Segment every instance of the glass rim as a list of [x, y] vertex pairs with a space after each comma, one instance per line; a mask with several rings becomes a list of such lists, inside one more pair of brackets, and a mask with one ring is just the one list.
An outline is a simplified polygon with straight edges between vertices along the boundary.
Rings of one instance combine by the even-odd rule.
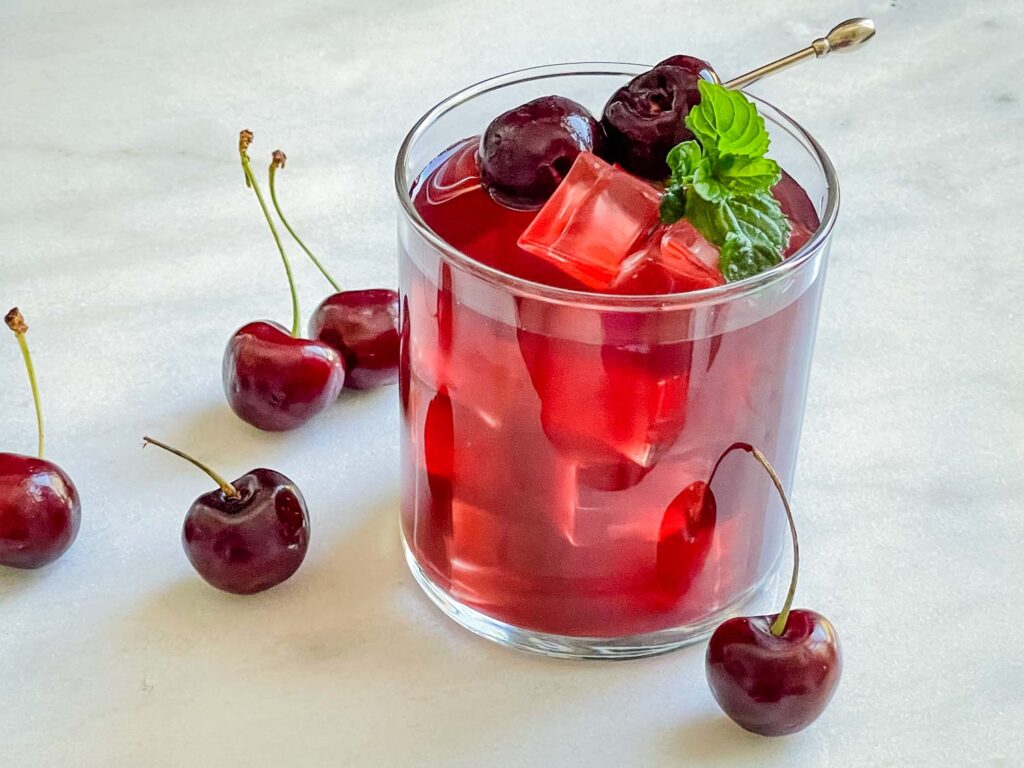
[[650, 69], [651, 65], [626, 62], [580, 61], [529, 67], [490, 77], [460, 90], [441, 100], [416, 121], [404, 139], [397, 154], [394, 176], [395, 188], [404, 214], [423, 238], [452, 264], [491, 283], [510, 288], [521, 294], [576, 306], [587, 305], [601, 308], [648, 309], [653, 305], [674, 308], [736, 299], [796, 272], [823, 249], [833, 229], [838, 215], [840, 194], [838, 177], [830, 159], [815, 138], [790, 116], [767, 101], [744, 91], [748, 98], [771, 109], [783, 122], [772, 120], [799, 140], [803, 140], [812, 152], [825, 177], [827, 192], [826, 204], [817, 229], [806, 243], [792, 255], [770, 269], [739, 281], [693, 291], [663, 294], [621, 295], [556, 287], [515, 276], [482, 263], [449, 244], [426, 223], [412, 203], [411, 180], [406, 172], [406, 161], [415, 143], [429, 127], [446, 114], [474, 98], [506, 86], [557, 77], [600, 75], [632, 77]]

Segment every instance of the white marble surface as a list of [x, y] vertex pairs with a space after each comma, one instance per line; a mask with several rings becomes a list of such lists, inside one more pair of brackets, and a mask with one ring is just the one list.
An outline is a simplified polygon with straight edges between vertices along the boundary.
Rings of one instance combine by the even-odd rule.
[[[64, 560], [40, 573], [0, 572], [0, 765], [20, 766], [566, 766], [1024, 766], [1024, 649], [1019, 628], [1024, 580], [1021, 203], [1024, 6], [1009, 1], [869, 0], [687, 3], [651, 0], [622, 2], [438, 2], [3, 0], [0, 14], [0, 306], [19, 304], [28, 315], [50, 426], [50, 454], [76, 478], [84, 500], [82, 535]], [[395, 282], [392, 160], [406, 128], [431, 104], [464, 83], [534, 63], [599, 58], [649, 62], [680, 50], [702, 54], [727, 73], [758, 64], [851, 15], [873, 15], [881, 32], [868, 50], [855, 57], [818, 63], [757, 88], [812, 130], [830, 151], [843, 179], [844, 202], [824, 306], [795, 494], [807, 559], [798, 602], [829, 614], [845, 642], [846, 672], [833, 706], [813, 728], [795, 737], [769, 741], [740, 732], [717, 711], [704, 682], [701, 647], [646, 661], [615, 664], [558, 663], [505, 651], [455, 628], [418, 593], [401, 561], [397, 533], [396, 410], [392, 390], [346, 399], [327, 416], [295, 434], [272, 436], [250, 430], [229, 414], [220, 391], [219, 362], [226, 337], [246, 319], [288, 316], [288, 301], [275, 254], [235, 161], [236, 131], [253, 128], [256, 159], [280, 145], [292, 159], [280, 185], [294, 222], [350, 286]], [[220, 595], [195, 578], [177, 542], [183, 510], [207, 485], [191, 468], [139, 447], [143, 432], [192, 448], [230, 474], [268, 464], [296, 478], [311, 504], [315, 535], [305, 567], [286, 586], [249, 600]], [[31, 404], [14, 342], [0, 344], [0, 448], [30, 452], [34, 444]], [[302, 266], [302, 297], [308, 311], [324, 293], [325, 283]]]

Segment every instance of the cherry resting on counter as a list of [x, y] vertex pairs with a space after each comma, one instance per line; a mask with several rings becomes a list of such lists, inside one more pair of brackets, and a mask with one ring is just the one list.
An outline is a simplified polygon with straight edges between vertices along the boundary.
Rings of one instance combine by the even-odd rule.
[[28, 373], [37, 415], [38, 439], [38, 456], [30, 456], [0, 452], [0, 564], [23, 569], [38, 568], [59, 558], [74, 542], [80, 526], [80, 501], [78, 491], [68, 475], [57, 465], [44, 459], [44, 428], [38, 388], [33, 365], [25, 336], [28, 328], [20, 311], [16, 307], [5, 315], [5, 322], [17, 337]]

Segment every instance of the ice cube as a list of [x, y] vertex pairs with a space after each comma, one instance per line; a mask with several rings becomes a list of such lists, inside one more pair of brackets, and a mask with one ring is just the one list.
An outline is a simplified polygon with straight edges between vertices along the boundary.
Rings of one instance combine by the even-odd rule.
[[520, 347], [541, 407], [541, 424], [550, 442], [561, 452], [584, 464], [603, 467], [624, 464], [623, 478], [638, 477], [679, 434], [685, 421], [690, 368], [690, 344], [664, 345], [651, 349], [638, 338], [636, 345], [612, 346], [581, 343], [522, 331], [520, 335]]
[[664, 294], [699, 290], [723, 284], [724, 280], [718, 270], [719, 250], [710, 243], [686, 220], [681, 220], [671, 225], [657, 228], [641, 249], [628, 259], [610, 287], [611, 292], [622, 294]]
[[723, 284], [725, 282], [718, 268], [719, 250], [709, 242], [684, 218], [666, 228], [661, 238], [660, 257], [660, 265], [675, 277], [678, 284], [686, 286], [681, 290], [698, 290]]
[[589, 153], [581, 153], [566, 177], [520, 237], [517, 244], [526, 251], [549, 261], [591, 289], [607, 290], [629, 261], [629, 257], [641, 249], [658, 226], [660, 193], [656, 187]]

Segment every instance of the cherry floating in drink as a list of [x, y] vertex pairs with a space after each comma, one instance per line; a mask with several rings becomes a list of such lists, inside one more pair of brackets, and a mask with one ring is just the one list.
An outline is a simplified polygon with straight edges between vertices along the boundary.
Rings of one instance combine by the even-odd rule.
[[481, 174], [484, 184], [496, 199], [513, 207], [534, 208], [548, 198], [563, 181], [581, 152], [602, 152], [605, 143], [604, 130], [585, 107], [565, 97], [549, 96], [535, 100], [502, 114], [491, 122], [481, 139], [480, 148]]
[[79, 531], [81, 506], [78, 491], [69, 476], [57, 465], [44, 459], [44, 429], [39, 393], [32, 361], [26, 339], [28, 327], [20, 311], [15, 307], [5, 315], [5, 322], [15, 334], [21, 348], [30, 383], [37, 416], [38, 442], [38, 455], [34, 457], [10, 453], [0, 453], [0, 565], [26, 569], [38, 568], [56, 560], [72, 545]]
[[604, 108], [602, 122], [608, 136], [612, 154], [629, 171], [647, 179], [662, 180], [667, 176], [669, 170], [665, 160], [667, 154], [675, 145], [694, 137], [683, 122], [691, 109], [699, 100], [697, 83], [702, 72], [711, 70], [709, 63], [691, 56], [679, 55], [665, 60], [650, 70], [634, 78], [614, 94]]

